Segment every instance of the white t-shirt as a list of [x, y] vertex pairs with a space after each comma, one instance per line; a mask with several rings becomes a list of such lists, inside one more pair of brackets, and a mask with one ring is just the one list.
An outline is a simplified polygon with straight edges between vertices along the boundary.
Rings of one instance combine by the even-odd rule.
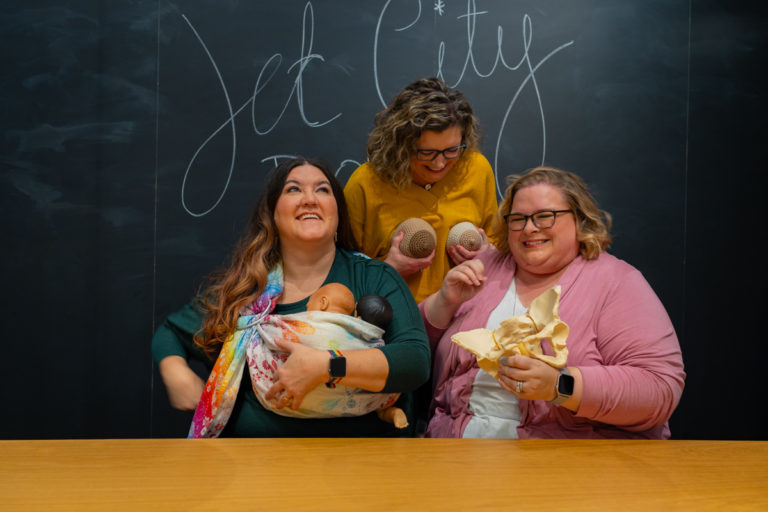
[[[462, 437], [467, 438], [518, 438], [517, 430], [521, 417], [521, 412], [518, 405], [518, 398], [501, 387], [497, 380], [480, 368], [473, 382], [469, 403], [469, 408], [473, 415], [465, 428]], [[501, 301], [490, 314], [486, 328], [491, 330], [498, 328], [501, 322], [511, 317], [525, 314], [527, 310], [521, 303], [516, 291], [514, 278], [509, 289]]]

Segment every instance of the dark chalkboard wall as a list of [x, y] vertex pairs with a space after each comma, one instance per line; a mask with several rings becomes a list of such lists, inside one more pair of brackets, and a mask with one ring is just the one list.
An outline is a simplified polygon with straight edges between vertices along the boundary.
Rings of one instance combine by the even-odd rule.
[[[662, 299], [678, 331], [690, 380], [672, 423], [673, 436], [680, 438], [767, 438], [753, 406], [758, 381], [753, 342], [732, 335], [733, 324], [708, 322], [729, 310], [738, 293], [764, 304], [744, 283], [765, 273], [733, 277], [750, 269], [736, 245], [753, 244], [756, 233], [727, 216], [737, 205], [758, 216], [755, 170], [766, 154], [756, 138], [765, 109], [762, 76], [751, 68], [765, 56], [760, 12], [729, 12], [715, 2], [648, 1], [419, 1], [249, 2], [192, 0], [183, 2], [59, 2], [31, 9], [25, 2], [7, 1], [2, 22], [2, 144], [0, 187], [4, 247], [2, 317], [7, 374], [0, 438], [184, 436], [190, 415], [171, 411], [148, 349], [155, 326], [193, 295], [205, 274], [224, 262], [269, 170], [279, 158], [290, 155], [320, 156], [331, 163], [342, 183], [365, 157], [364, 147], [374, 114], [405, 85], [420, 76], [439, 76], [468, 95], [482, 124], [483, 150], [496, 171], [500, 192], [507, 176], [544, 162], [582, 175], [615, 221], [613, 253], [639, 267]], [[712, 207], [727, 214], [712, 219]], [[738, 392], [727, 384], [739, 378]]]

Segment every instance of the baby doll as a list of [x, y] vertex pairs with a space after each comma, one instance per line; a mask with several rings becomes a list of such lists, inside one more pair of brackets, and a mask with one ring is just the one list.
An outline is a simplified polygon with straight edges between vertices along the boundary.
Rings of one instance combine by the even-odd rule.
[[364, 295], [358, 301], [356, 307], [356, 316], [367, 322], [372, 324], [386, 331], [387, 328], [393, 317], [393, 311], [391, 306], [385, 298], [379, 295]]
[[[355, 304], [353, 293], [345, 285], [338, 283], [327, 283], [310, 296], [307, 305], [307, 311], [322, 311], [355, 316], [382, 329], [386, 330], [392, 318], [393, 312], [390, 304], [384, 297], [377, 295], [365, 295]], [[381, 420], [391, 423], [397, 428], [401, 429], [408, 426], [407, 418], [403, 410], [397, 407], [389, 407], [377, 410], [377, 414]]]

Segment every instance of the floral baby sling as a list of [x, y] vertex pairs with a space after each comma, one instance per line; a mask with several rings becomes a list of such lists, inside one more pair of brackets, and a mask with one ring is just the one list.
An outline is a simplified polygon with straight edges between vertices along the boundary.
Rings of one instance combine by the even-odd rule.
[[321, 385], [306, 394], [298, 410], [278, 408], [264, 397], [276, 378], [277, 371], [289, 355], [276, 347], [275, 338], [296, 342], [319, 349], [350, 350], [383, 346], [383, 330], [358, 318], [342, 314], [314, 311], [283, 315], [271, 314], [283, 289], [283, 268], [279, 265], [268, 274], [268, 281], [264, 291], [255, 301], [242, 309], [235, 331], [223, 346], [205, 386], [193, 418], [189, 433], [189, 438], [203, 438], [218, 437], [226, 425], [235, 403], [246, 363], [255, 395], [264, 408], [277, 414], [297, 418], [323, 418], [361, 415], [393, 405], [400, 394], [376, 393], [342, 385], [331, 388]]

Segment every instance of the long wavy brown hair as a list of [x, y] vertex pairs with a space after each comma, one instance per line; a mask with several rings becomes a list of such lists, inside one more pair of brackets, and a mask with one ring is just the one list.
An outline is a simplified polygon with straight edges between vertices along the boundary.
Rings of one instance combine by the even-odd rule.
[[542, 183], [554, 186], [561, 190], [576, 221], [577, 237], [579, 244], [579, 254], [586, 260], [596, 259], [599, 254], [610, 246], [612, 239], [609, 232], [612, 221], [611, 215], [607, 211], [600, 209], [584, 182], [576, 174], [552, 167], [540, 166], [529, 170], [521, 175], [514, 175], [507, 177], [510, 184], [505, 192], [504, 198], [499, 207], [496, 228], [497, 247], [503, 257], [510, 253], [508, 227], [502, 216], [509, 213], [516, 193], [523, 188], [533, 185]]
[[384, 109], [375, 116], [374, 122], [375, 126], [369, 136], [367, 144], [367, 155], [375, 173], [384, 180], [401, 190], [407, 187], [412, 177], [410, 165], [416, 150], [416, 141], [425, 130], [440, 132], [452, 126], [459, 126], [462, 132], [463, 142], [466, 148], [456, 165], [462, 164], [469, 152], [478, 150], [480, 137], [478, 122], [468, 102], [462, 93], [449, 87], [439, 78], [422, 78], [409, 85]]
[[224, 342], [234, 333], [241, 309], [255, 300], [265, 288], [269, 271], [281, 260], [279, 236], [274, 219], [274, 211], [290, 171], [301, 165], [311, 165], [319, 169], [328, 179], [337, 204], [338, 222], [336, 237], [336, 247], [349, 250], [357, 250], [350, 225], [347, 207], [341, 187], [327, 164], [321, 160], [298, 157], [283, 161], [269, 173], [264, 189], [250, 217], [244, 233], [237, 243], [228, 267], [215, 271], [208, 277], [206, 290], [198, 296], [197, 306], [204, 318], [202, 328], [194, 335], [194, 342], [205, 351], [210, 358], [215, 358]]

